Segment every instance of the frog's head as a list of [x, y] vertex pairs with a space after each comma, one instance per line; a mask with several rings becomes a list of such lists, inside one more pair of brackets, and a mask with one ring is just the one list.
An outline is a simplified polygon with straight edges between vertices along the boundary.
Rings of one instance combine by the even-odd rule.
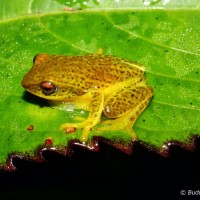
[[62, 77], [63, 71], [57, 67], [56, 58], [56, 56], [53, 56], [45, 54], [39, 54], [34, 57], [33, 62], [33, 66], [29, 72], [25, 75], [22, 81], [22, 86], [29, 92], [35, 95], [45, 99], [54, 100], [64, 100], [68, 98], [70, 98], [76, 95], [73, 90], [73, 88], [68, 88], [66, 82]]

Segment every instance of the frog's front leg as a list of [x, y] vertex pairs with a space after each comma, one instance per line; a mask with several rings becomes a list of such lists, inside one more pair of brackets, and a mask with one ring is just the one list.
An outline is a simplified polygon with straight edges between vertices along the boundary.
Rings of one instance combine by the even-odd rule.
[[115, 92], [105, 100], [104, 110], [103, 110], [105, 115], [112, 120], [108, 120], [101, 123], [101, 127], [97, 129], [99, 130], [97, 131], [112, 131], [121, 130], [126, 132], [129, 133], [133, 140], [137, 138], [132, 128], [135, 122], [144, 109], [145, 109], [149, 102], [153, 94], [153, 89], [150, 87], [143, 85], [137, 87], [133, 85], [129, 85]]
[[81, 108], [89, 111], [89, 115], [87, 119], [85, 121], [78, 123], [66, 123], [61, 125], [61, 129], [66, 131], [72, 129], [82, 129], [83, 131], [82, 135], [80, 139], [82, 142], [86, 142], [88, 138], [89, 133], [94, 126], [99, 123], [101, 118], [103, 107], [104, 100], [104, 96], [102, 92], [92, 91], [82, 96], [79, 100], [83, 102], [80, 102], [79, 108]]

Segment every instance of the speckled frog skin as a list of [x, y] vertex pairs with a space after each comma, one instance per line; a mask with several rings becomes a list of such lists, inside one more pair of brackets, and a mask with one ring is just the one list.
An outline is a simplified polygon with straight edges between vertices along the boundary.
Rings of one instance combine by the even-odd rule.
[[83, 131], [80, 141], [86, 142], [91, 129], [101, 121], [102, 111], [110, 120], [103, 121], [101, 126], [96, 131], [108, 131], [121, 129], [128, 132], [134, 140], [136, 139], [136, 135], [133, 130], [132, 127], [138, 117], [148, 104], [153, 94], [153, 89], [146, 85], [144, 74], [144, 66], [115, 57], [98, 54], [90, 54], [82, 56], [66, 56], [56, 55], [40, 54], [35, 56], [33, 66], [29, 72], [24, 77], [22, 81], [23, 87], [29, 92], [40, 97], [51, 100], [59, 100], [67, 102], [73, 102], [76, 107], [90, 111], [89, 112], [89, 116], [85, 121], [78, 123], [66, 123], [61, 125], [61, 129], [66, 130], [74, 130], [81, 128]]

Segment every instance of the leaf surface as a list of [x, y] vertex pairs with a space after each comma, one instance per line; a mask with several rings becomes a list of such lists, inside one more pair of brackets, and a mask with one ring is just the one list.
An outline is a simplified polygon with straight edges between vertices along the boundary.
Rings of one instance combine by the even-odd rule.
[[[155, 94], [151, 102], [138, 119], [133, 128], [140, 142], [161, 150], [168, 141], [176, 141], [187, 144], [191, 136], [200, 134], [200, 28], [200, 14], [198, 1], [187, 1], [188, 5], [180, 1], [165, 6], [162, 0], [144, 7], [144, 1], [132, 6], [131, 1], [119, 4], [114, 1], [75, 1], [42, 1], [23, 1], [19, 4], [9, 1], [0, 1], [2, 5], [0, 27], [1, 31], [0, 38], [0, 85], [0, 117], [0, 165], [5, 165], [9, 156], [14, 153], [29, 156], [36, 156], [35, 150], [39, 147], [49, 146], [56, 149], [66, 149], [70, 141], [79, 139], [81, 130], [69, 135], [58, 129], [62, 123], [73, 121], [77, 117], [87, 117], [87, 113], [81, 110], [70, 112], [51, 108], [46, 101], [25, 92], [21, 85], [21, 81], [24, 75], [32, 67], [32, 60], [35, 55], [42, 52], [52, 54], [75, 55], [83, 55], [89, 53], [96, 53], [99, 48], [104, 48], [103, 53], [138, 62], [145, 66], [148, 85], [153, 86]], [[100, 133], [93, 129], [90, 135], [90, 141], [95, 136], [102, 137], [117, 144], [123, 145], [125, 149], [130, 147], [131, 139], [129, 135], [121, 131]], [[161, 7], [170, 9], [156, 9]], [[71, 11], [68, 7], [75, 9]], [[186, 5], [191, 9], [186, 9]], [[53, 144], [48, 144], [52, 140]]]

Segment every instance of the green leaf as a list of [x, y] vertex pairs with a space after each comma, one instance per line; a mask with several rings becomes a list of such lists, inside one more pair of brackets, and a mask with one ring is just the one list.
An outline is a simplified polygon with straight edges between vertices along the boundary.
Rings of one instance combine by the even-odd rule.
[[[200, 24], [199, 1], [163, 1], [149, 1], [149, 6], [147, 1], [102, 1], [65, 1], [59, 0], [55, 1], [21, 0], [14, 3], [10, 0], [1, 0], [0, 23], [1, 32], [0, 37], [0, 96], [0, 165], [12, 167], [8, 159], [11, 154], [33, 157], [37, 156], [36, 149], [49, 148], [61, 151], [68, 148], [70, 141], [76, 141], [80, 138], [81, 130], [68, 135], [59, 129], [60, 124], [75, 120], [78, 116], [86, 118], [88, 113], [77, 109], [74, 113], [52, 108], [47, 102], [24, 91], [21, 85], [21, 81], [24, 75], [32, 67], [32, 60], [35, 55], [42, 52], [52, 54], [75, 55], [83, 55], [87, 53], [96, 53], [99, 48], [103, 48], [105, 53], [141, 63], [146, 66], [146, 75], [148, 84], [154, 88], [154, 97], [145, 111], [141, 114], [133, 128], [140, 142], [161, 151], [169, 141], [177, 141], [188, 145], [191, 136], [200, 135], [200, 34]], [[94, 128], [90, 135], [91, 147], [95, 148], [97, 137], [101, 138], [126, 151], [130, 151], [131, 145], [131, 137], [122, 131], [97, 133]], [[69, 7], [76, 10], [70, 11]], [[93, 136], [96, 140], [92, 142]]]

